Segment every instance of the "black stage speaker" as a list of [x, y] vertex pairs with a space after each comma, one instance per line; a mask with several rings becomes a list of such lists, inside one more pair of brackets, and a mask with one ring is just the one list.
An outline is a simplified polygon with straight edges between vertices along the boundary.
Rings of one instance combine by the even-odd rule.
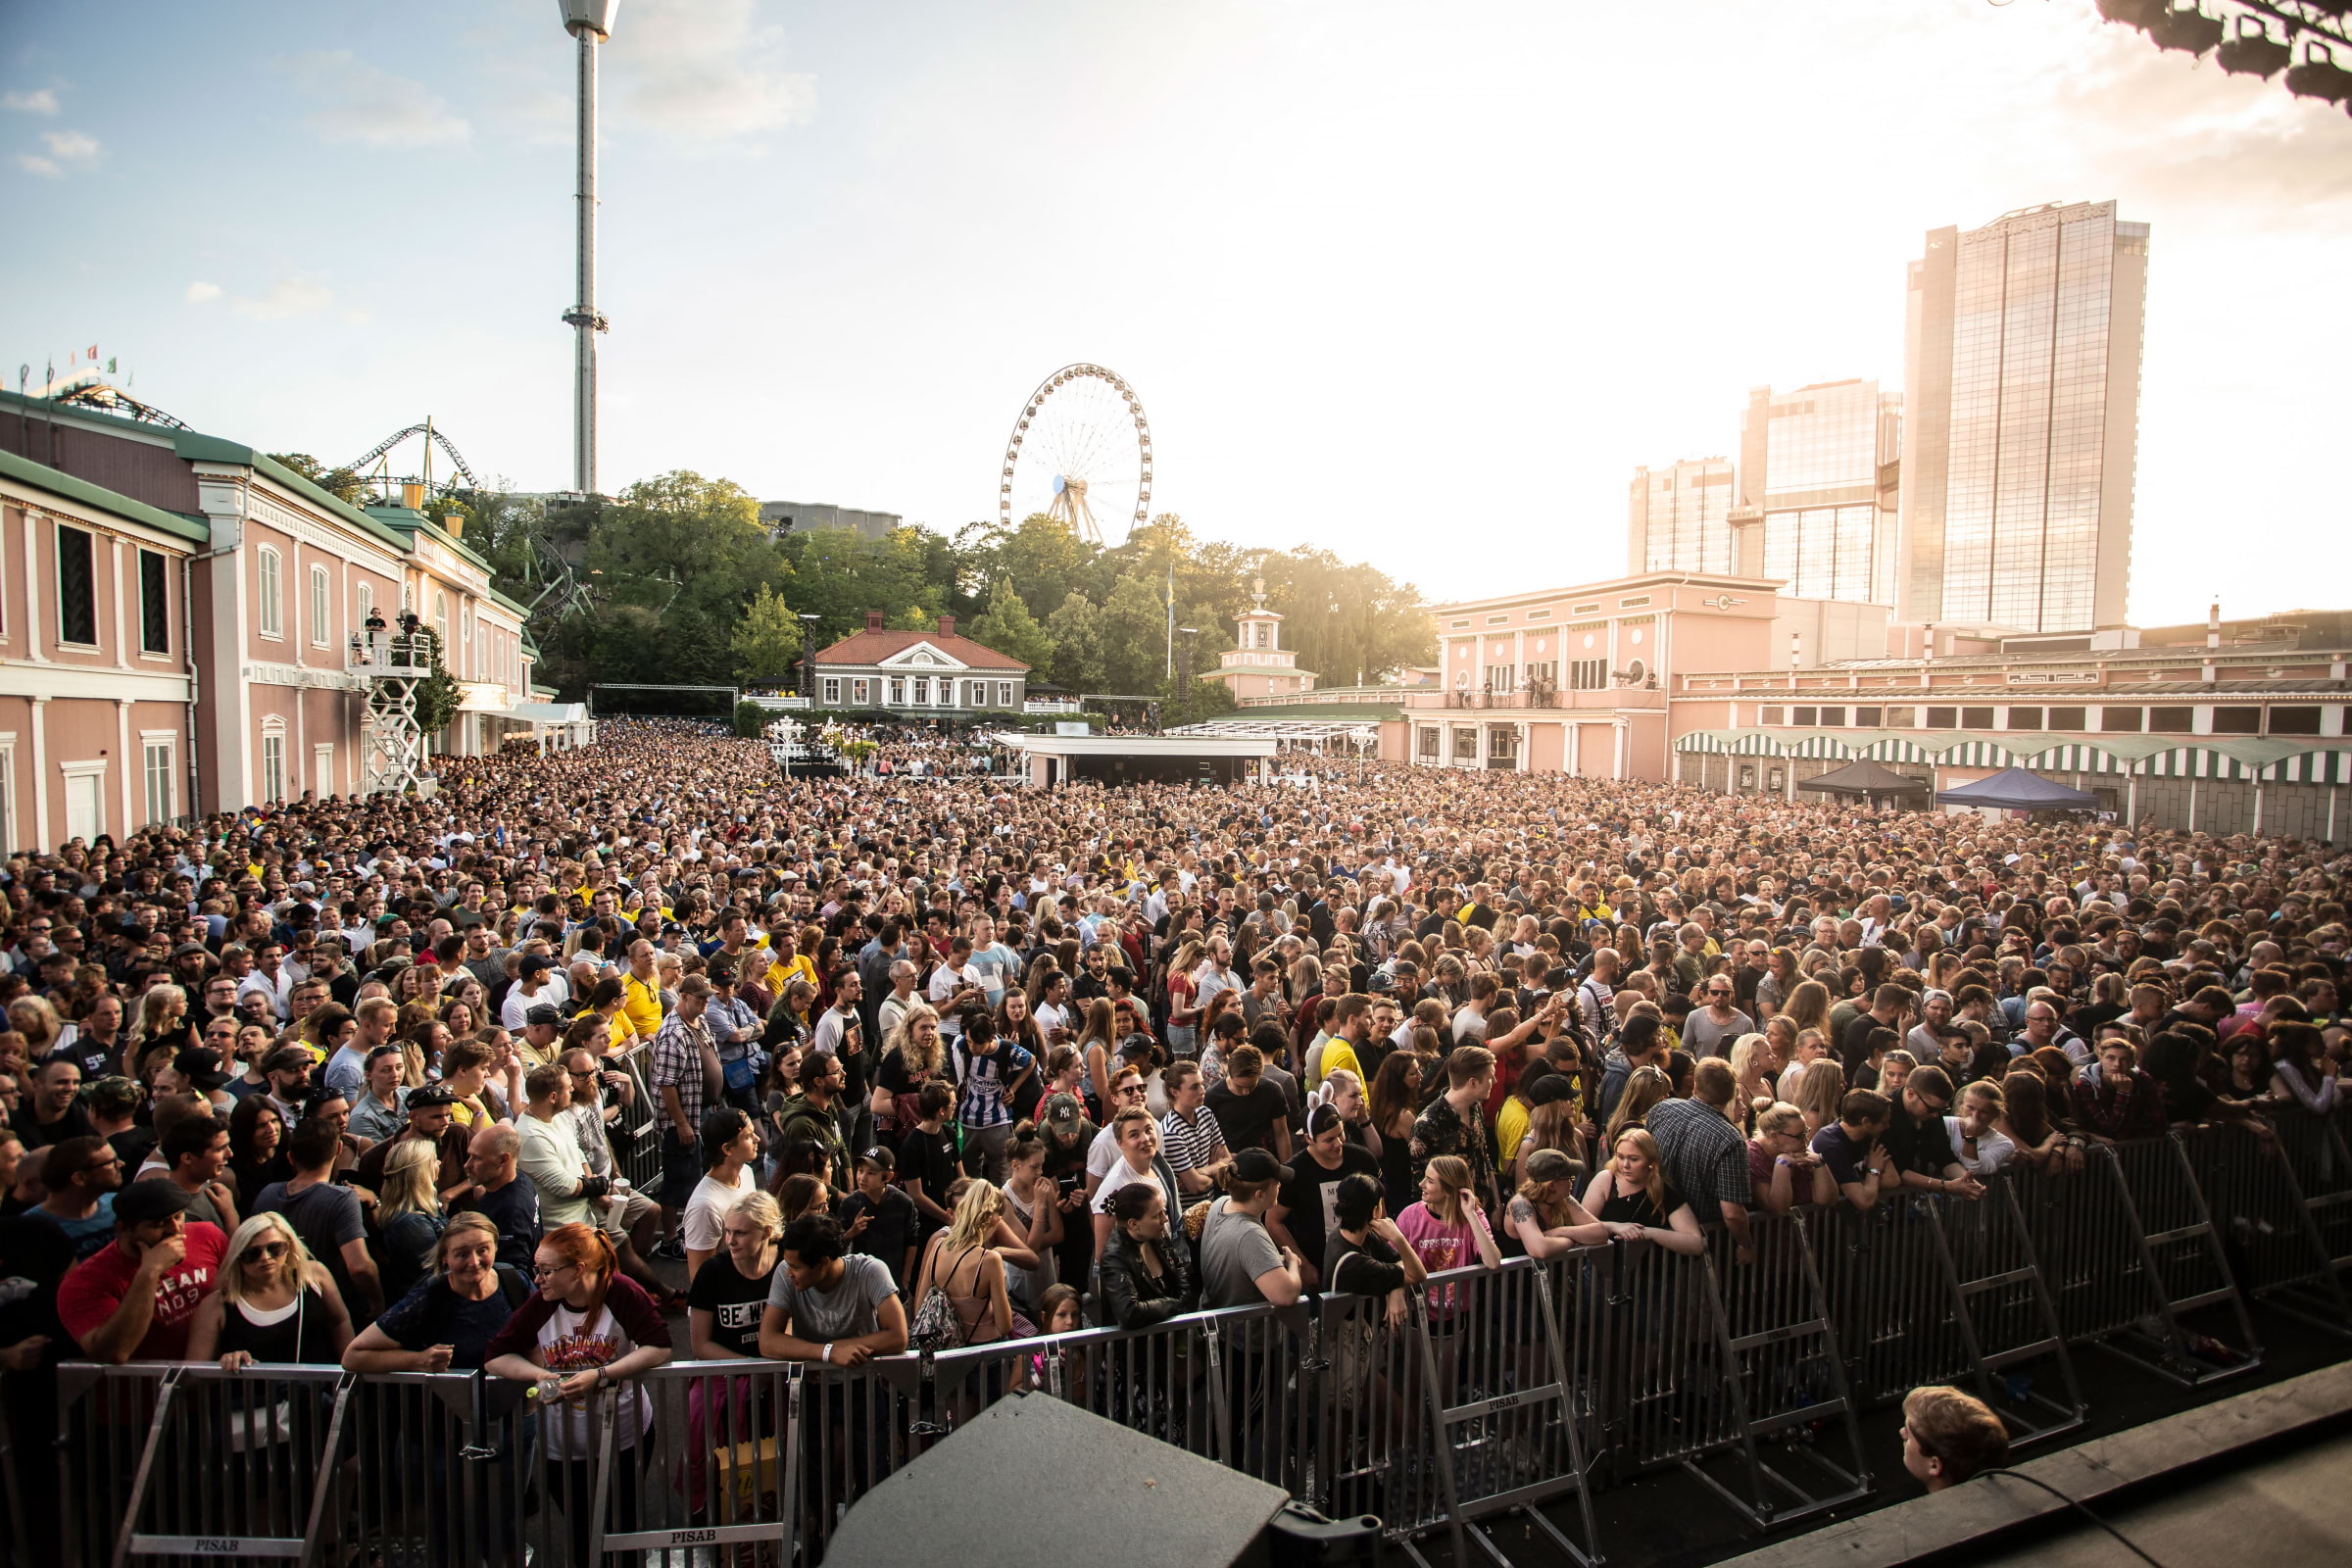
[[1121, 1568], [1290, 1568], [1293, 1564], [1375, 1562], [1379, 1531], [1376, 1520], [1324, 1521], [1291, 1506], [1284, 1491], [1045, 1395], [1009, 1395], [871, 1490], [848, 1511], [825, 1552], [826, 1568], [906, 1568], [910, 1565], [967, 1565], [1034, 1561], [1055, 1517], [1085, 1519], [1085, 1536]]

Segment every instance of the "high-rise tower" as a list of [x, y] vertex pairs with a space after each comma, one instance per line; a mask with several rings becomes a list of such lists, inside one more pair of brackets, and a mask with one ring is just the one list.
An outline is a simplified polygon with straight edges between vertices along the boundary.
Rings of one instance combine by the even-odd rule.
[[1897, 607], [1904, 622], [1986, 624], [2055, 634], [2122, 625], [2127, 612], [2148, 225], [2117, 220], [2114, 202], [2056, 204], [2011, 213], [1977, 230], [1937, 229], [1909, 270]]

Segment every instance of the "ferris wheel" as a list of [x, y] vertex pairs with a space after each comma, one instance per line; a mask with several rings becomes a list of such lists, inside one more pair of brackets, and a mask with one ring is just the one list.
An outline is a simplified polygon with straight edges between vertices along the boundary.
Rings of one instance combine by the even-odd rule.
[[1119, 542], [1105, 537], [1105, 527], [1123, 531], [1148, 519], [1152, 478], [1152, 438], [1141, 400], [1124, 378], [1097, 364], [1074, 364], [1054, 372], [1037, 387], [1016, 421], [1004, 451], [1000, 483], [1000, 522], [1007, 529], [1040, 512], [1068, 526], [1077, 536], [1099, 544]]

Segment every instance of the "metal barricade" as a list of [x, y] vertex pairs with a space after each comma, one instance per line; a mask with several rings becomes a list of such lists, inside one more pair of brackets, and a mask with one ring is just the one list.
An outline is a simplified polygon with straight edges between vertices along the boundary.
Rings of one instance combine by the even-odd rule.
[[[1444, 1516], [1429, 1518], [1418, 1506], [1405, 1518], [1388, 1517], [1392, 1532], [1402, 1535], [1442, 1524], [1452, 1534], [1454, 1562], [1465, 1563], [1464, 1534], [1498, 1516], [1517, 1515], [1574, 1562], [1586, 1563], [1599, 1556], [1577, 1421], [1567, 1346], [1576, 1336], [1562, 1327], [1562, 1309], [1575, 1313], [1580, 1297], [1555, 1300], [1550, 1270], [1532, 1259], [1514, 1258], [1499, 1269], [1463, 1268], [1435, 1275], [1407, 1297], [1417, 1352], [1406, 1368], [1426, 1419], [1438, 1486], [1415, 1491], [1416, 1504], [1443, 1503]], [[1535, 1508], [1570, 1493], [1576, 1494], [1585, 1544], [1580, 1546]], [[1407, 1536], [1406, 1550], [1421, 1560]]]
[[[1927, 1212], [1939, 1233], [1949, 1291], [1958, 1305], [1958, 1320], [1982, 1397], [2004, 1417], [2015, 1448], [2073, 1429], [2082, 1422], [2084, 1406], [2070, 1353], [2009, 1176], [1990, 1177], [1982, 1200], [1929, 1204]], [[2037, 1370], [2045, 1370], [2057, 1380], [2057, 1398], [2036, 1385]]]
[[2187, 1127], [2176, 1133], [2198, 1179], [2231, 1271], [2245, 1289], [2300, 1318], [2338, 1334], [2352, 1334], [2352, 1300], [2348, 1300], [2342, 1272], [2352, 1258], [2352, 1175], [2346, 1172], [2340, 1142], [2329, 1126], [2293, 1104], [2278, 1110], [2275, 1136], [2267, 1141], [2239, 1124]]
[[[343, 1539], [345, 1439], [355, 1377], [335, 1367], [263, 1366], [231, 1372], [211, 1363], [178, 1363], [159, 1368], [153, 1406], [104, 1556], [119, 1568], [143, 1559], [218, 1557], [314, 1559], [314, 1543]], [[83, 1562], [100, 1539], [92, 1529], [82, 1536]]]
[[1928, 1195], [1890, 1194], [1867, 1211], [1842, 1202], [1826, 1207], [1814, 1229], [1816, 1256], [1827, 1289], [1829, 1316], [1838, 1324], [1854, 1398], [1871, 1405], [1895, 1401], [1920, 1384], [1982, 1380], [1962, 1323], [1961, 1305], [1946, 1264], [1943, 1242], [1931, 1210], [1942, 1200]]
[[531, 1433], [520, 1414], [522, 1387], [474, 1372], [378, 1374], [361, 1380], [353, 1404], [352, 1496], [344, 1509], [354, 1522], [359, 1556], [394, 1568], [427, 1568], [459, 1560], [500, 1564], [521, 1562]]
[[629, 1075], [632, 1083], [632, 1102], [624, 1108], [618, 1120], [612, 1124], [609, 1135], [616, 1173], [627, 1180], [633, 1190], [650, 1196], [660, 1193], [662, 1169], [662, 1151], [656, 1113], [658, 1102], [649, 1082], [650, 1045], [633, 1046], [614, 1060], [614, 1068]]

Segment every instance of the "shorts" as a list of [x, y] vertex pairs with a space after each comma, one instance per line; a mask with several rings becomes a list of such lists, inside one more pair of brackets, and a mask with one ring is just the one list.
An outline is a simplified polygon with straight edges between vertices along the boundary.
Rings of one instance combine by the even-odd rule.
[[654, 1199], [641, 1192], [632, 1190], [609, 1206], [595, 1211], [595, 1218], [602, 1229], [615, 1238], [625, 1237], [633, 1227], [660, 1206]]
[[704, 1173], [700, 1148], [687, 1147], [679, 1138], [674, 1128], [664, 1126], [662, 1132], [662, 1170], [658, 1199], [662, 1207], [682, 1210], [690, 1200], [695, 1188]]

